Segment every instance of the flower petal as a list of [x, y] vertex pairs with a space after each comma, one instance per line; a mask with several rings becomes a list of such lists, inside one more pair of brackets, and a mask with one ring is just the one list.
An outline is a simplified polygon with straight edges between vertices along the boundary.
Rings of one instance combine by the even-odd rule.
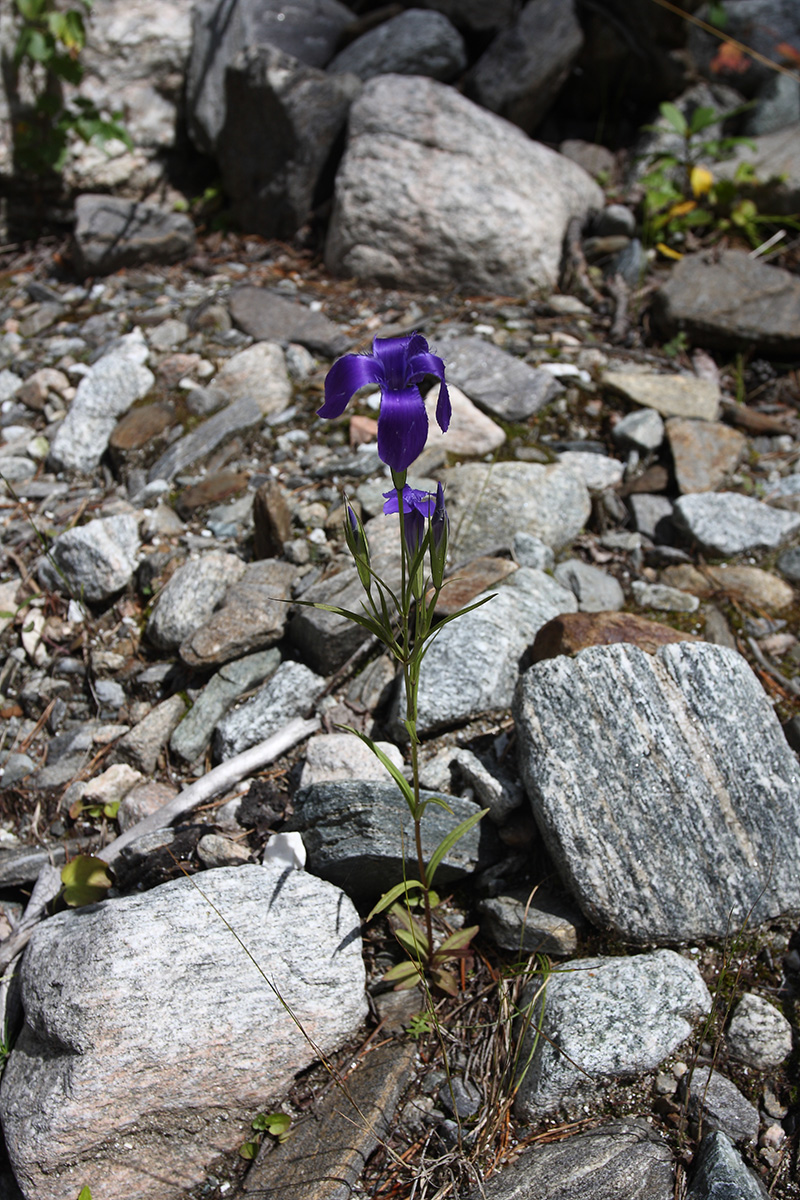
[[410, 381], [408, 377], [408, 361], [410, 349], [421, 335], [413, 334], [409, 336], [385, 338], [374, 338], [373, 343], [373, 356], [380, 362], [384, 374], [385, 386], [391, 391], [400, 391], [409, 385]]
[[326, 419], [340, 416], [354, 393], [364, 386], [371, 384], [383, 385], [385, 379], [382, 364], [374, 355], [348, 354], [337, 360], [330, 369], [325, 380], [325, 401], [316, 414]]
[[436, 420], [443, 432], [447, 431], [451, 417], [451, 406], [448, 389], [445, 380], [445, 366], [443, 360], [438, 356], [428, 352], [426, 344], [426, 352], [415, 353], [410, 359], [408, 364], [409, 378], [408, 383], [418, 383], [427, 375], [433, 375], [439, 378], [441, 384], [436, 409]]
[[427, 440], [428, 420], [423, 400], [417, 387], [408, 387], [398, 391], [384, 390], [378, 421], [378, 451], [380, 459], [397, 472], [404, 471], [421, 453]]

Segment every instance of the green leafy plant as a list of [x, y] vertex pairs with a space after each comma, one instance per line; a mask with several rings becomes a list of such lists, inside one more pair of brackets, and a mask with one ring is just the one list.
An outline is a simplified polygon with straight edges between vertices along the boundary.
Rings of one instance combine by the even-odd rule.
[[92, 0], [78, 0], [78, 6], [62, 9], [56, 0], [13, 0], [18, 32], [13, 54], [3, 57], [5, 83], [12, 107], [14, 164], [18, 170], [40, 176], [59, 173], [63, 169], [73, 136], [102, 145], [114, 138], [132, 148], [131, 138], [121, 123], [121, 112], [105, 113], [88, 97], [77, 96], [67, 99], [64, 86], [78, 87], [85, 73], [79, 56], [86, 43], [85, 16], [91, 11]]
[[281, 1112], [268, 1114], [260, 1113], [254, 1119], [251, 1126], [258, 1136], [254, 1139], [246, 1141], [239, 1149], [239, 1156], [250, 1162], [255, 1158], [261, 1143], [262, 1136], [266, 1133], [281, 1143], [287, 1140], [291, 1135], [291, 1117]]
[[112, 883], [107, 864], [98, 858], [87, 855], [78, 855], [63, 867], [61, 874], [63, 887], [62, 898], [69, 907], [81, 907], [104, 899]]
[[84, 1186], [81, 1190], [78, 1196], [77, 1200], [92, 1200], [92, 1196], [90, 1188], [88, 1186]]
[[110, 820], [116, 819], [120, 805], [120, 800], [107, 803], [91, 802], [85, 803], [81, 800], [77, 800], [69, 809], [69, 816], [74, 820], [81, 816], [87, 816], [94, 820], [99, 820], [103, 818]]

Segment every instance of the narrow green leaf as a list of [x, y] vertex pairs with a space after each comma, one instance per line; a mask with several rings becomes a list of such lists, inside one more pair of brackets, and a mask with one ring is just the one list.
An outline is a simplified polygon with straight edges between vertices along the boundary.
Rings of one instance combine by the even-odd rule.
[[420, 969], [417, 963], [409, 960], [405, 960], [389, 969], [382, 978], [385, 982], [397, 982], [405, 980], [412, 980], [416, 982], [420, 975]]
[[395, 937], [407, 954], [416, 959], [423, 959], [428, 957], [427, 939], [418, 933], [405, 929], [401, 928], [394, 930]]
[[420, 805], [419, 815], [421, 816], [424, 812], [428, 804], [433, 804], [440, 807], [452, 815], [453, 811], [450, 805], [445, 800], [440, 797], [429, 797], [422, 801]]
[[402, 773], [373, 740], [353, 727], [343, 725], [339, 727], [353, 734], [369, 747], [373, 753], [390, 774], [400, 789], [413, 816], [416, 807], [413, 789]]
[[681, 111], [672, 102], [666, 101], [659, 104], [659, 111], [664, 118], [675, 131], [684, 138], [688, 130], [688, 125], [686, 119]]
[[488, 813], [490, 809], [483, 809], [472, 815], [447, 834], [435, 851], [428, 864], [427, 873], [427, 880], [429, 887], [432, 883], [435, 873], [442, 860], [453, 846]]
[[452, 996], [458, 995], [458, 984], [456, 979], [450, 972], [443, 968], [436, 968], [431, 973], [431, 977], [434, 983], [442, 990]]
[[388, 908], [398, 900], [400, 896], [407, 895], [409, 889], [422, 889], [422, 883], [416, 880], [406, 880], [396, 885], [387, 892], [383, 894], [366, 918], [367, 921], [371, 920], [374, 916]]
[[480, 927], [476, 925], [471, 927], [462, 928], [449, 935], [437, 948], [436, 955], [442, 955], [448, 951], [460, 949], [468, 946], [472, 939], [478, 932]]

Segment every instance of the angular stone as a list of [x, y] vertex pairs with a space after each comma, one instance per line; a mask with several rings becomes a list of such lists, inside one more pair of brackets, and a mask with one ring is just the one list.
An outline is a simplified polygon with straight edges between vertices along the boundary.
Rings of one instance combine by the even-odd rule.
[[168, 743], [173, 732], [186, 711], [186, 702], [181, 695], [177, 694], [165, 700], [150, 711], [130, 732], [119, 739], [114, 750], [114, 757], [130, 764], [145, 775], [153, 776], [159, 756]]
[[[4, 1072], [0, 1106], [11, 1162], [29, 1200], [73, 1200], [83, 1185], [105, 1200], [144, 1200], [153, 1195], [153, 1179], [163, 1200], [174, 1200], [202, 1180], [211, 1160], [245, 1140], [253, 1112], [263, 1107], [265, 1097], [279, 1096], [316, 1054], [281, 1002], [286, 1003], [304, 1032], [323, 1053], [330, 1053], [355, 1031], [367, 1013], [358, 916], [339, 890], [304, 872], [252, 865], [206, 872], [196, 881], [182, 878], [145, 893], [58, 915], [36, 927], [23, 962], [22, 984], [26, 1023]], [[254, 961], [246, 955], [214, 908], [244, 940]], [[237, 1047], [236, 1054], [220, 1053], [220, 1045]]]
[[645, 493], [643, 494], [632, 494], [629, 501], [632, 510], [637, 531], [657, 542], [671, 543], [672, 527], [673, 503], [664, 496]]
[[215, 150], [224, 185], [238, 224], [245, 230], [269, 238], [290, 238], [309, 218], [323, 188], [330, 192], [331, 185], [329, 164], [344, 131], [350, 106], [362, 87], [354, 75], [333, 75], [306, 65], [268, 44], [249, 46], [229, 64], [225, 79], [226, 118]]
[[438, 615], [446, 616], [469, 604], [482, 593], [490, 590], [516, 571], [518, 565], [506, 558], [480, 557], [457, 569], [446, 580], [438, 601], [436, 611]]
[[216, 761], [223, 761], [269, 737], [295, 717], [305, 716], [319, 695], [325, 680], [300, 663], [287, 661], [280, 665], [265, 685], [251, 698], [238, 708], [228, 713], [218, 724], [213, 739], [213, 750]]
[[107, 275], [125, 267], [137, 266], [146, 263], [173, 263], [193, 253], [195, 242], [194, 225], [189, 217], [119, 197], [85, 193], [78, 196], [75, 205], [76, 214], [74, 262], [79, 275]]
[[646, 1122], [633, 1118], [625, 1118], [551, 1144], [537, 1145], [524, 1151], [514, 1163], [497, 1171], [481, 1190], [470, 1193], [470, 1200], [618, 1200], [671, 1200], [674, 1190], [672, 1159], [670, 1149]]
[[569, 906], [562, 898], [548, 894], [541, 889], [520, 888], [479, 902], [477, 907], [485, 920], [486, 931], [501, 948], [519, 956], [540, 953], [558, 957], [574, 955], [576, 951], [578, 929], [584, 925], [580, 914]]
[[442, 337], [434, 350], [445, 360], [447, 383], [453, 383], [480, 408], [497, 418], [508, 421], [522, 421], [534, 414], [563, 392], [562, 385], [549, 373], [536, 369], [479, 336], [458, 336]]
[[291, 564], [271, 559], [247, 565], [240, 579], [231, 585], [226, 593], [222, 607], [186, 638], [180, 646], [180, 656], [189, 666], [200, 668], [217, 665], [272, 646], [282, 637], [289, 612], [291, 586], [296, 577], [296, 568]]
[[148, 482], [162, 480], [169, 482], [184, 469], [191, 466], [210, 453], [233, 434], [253, 427], [261, 422], [263, 414], [260, 404], [256, 399], [246, 396], [231, 403], [170, 446], [148, 472]]
[[792, 1025], [771, 1002], [758, 995], [746, 992], [737, 1004], [728, 1027], [726, 1037], [731, 1057], [761, 1070], [779, 1067], [792, 1051]]
[[152, 404], [131, 411], [117, 423], [109, 439], [109, 444], [112, 449], [122, 451], [136, 450], [146, 445], [169, 427], [175, 421], [175, 412], [172, 406], [167, 404]]
[[176, 506], [181, 516], [186, 519], [198, 509], [221, 502], [246, 488], [249, 477], [247, 472], [220, 472], [206, 477], [198, 484], [191, 486], [181, 493]]
[[564, 881], [590, 920], [634, 942], [718, 938], [747, 919], [755, 924], [784, 912], [800, 911], [800, 769], [761, 686], [744, 659], [730, 649], [686, 642], [663, 647], [653, 657], [630, 645], [596, 647], [540, 663], [522, 675], [514, 704], [522, 775], [540, 831]]
[[484, 0], [421, 0], [421, 7], [439, 11], [460, 27], [470, 31], [486, 34], [502, 27], [510, 22], [515, 14], [516, 8], [514, 0], [498, 0], [493, 6], [487, 6]]
[[628, 643], [654, 655], [660, 646], [682, 641], [698, 641], [697, 636], [647, 619], [634, 613], [579, 613], [560, 614], [542, 626], [537, 634], [530, 651], [530, 665], [562, 655], [573, 655], [587, 647]]
[[313, 352], [332, 358], [345, 352], [349, 342], [341, 329], [320, 312], [314, 311], [306, 305], [288, 299], [265, 288], [247, 285], [233, 289], [229, 301], [229, 310], [234, 323], [258, 342], [296, 343], [306, 347]]
[[443, 14], [415, 8], [401, 13], [367, 31], [340, 51], [328, 66], [328, 71], [334, 73], [351, 72], [364, 81], [383, 74], [424, 75], [447, 83], [466, 68], [467, 58], [463, 38]]
[[760, 1125], [758, 1111], [729, 1079], [711, 1068], [695, 1068], [690, 1077], [684, 1076], [684, 1093], [689, 1089], [688, 1109], [695, 1121], [701, 1118], [705, 1129], [719, 1130], [736, 1142], [755, 1143]]
[[496, 37], [471, 72], [467, 84], [469, 93], [484, 107], [504, 117], [531, 135], [557, 95], [583, 45], [583, 34], [572, 0], [540, 0], [525, 6], [515, 20]]
[[[414, 825], [406, 802], [395, 783], [361, 782], [322, 782], [298, 792], [294, 798], [295, 812], [287, 828], [302, 831], [310, 871], [341, 886], [351, 896], [374, 900], [405, 877], [417, 878]], [[443, 886], [491, 863], [498, 852], [491, 826], [481, 821], [454, 844], [442, 861], [435, 878], [436, 886]], [[448, 800], [452, 814], [433, 804], [428, 804], [422, 824], [423, 854], [427, 862], [443, 838], [458, 824], [480, 811], [475, 803], [452, 796]], [[422, 791], [422, 799], [434, 794]]]
[[582, 451], [568, 451], [558, 455], [558, 462], [577, 472], [590, 492], [601, 492], [622, 482], [625, 468], [622, 462], [606, 455]]
[[617, 611], [625, 605], [625, 597], [621, 586], [615, 577], [600, 569], [577, 559], [570, 559], [558, 564], [554, 573], [556, 580], [564, 587], [572, 591], [576, 598], [580, 611], [595, 612]]
[[123, 799], [117, 814], [117, 822], [122, 833], [140, 820], [161, 808], [177, 795], [177, 788], [170, 784], [148, 781], [133, 788]]
[[[532, 1053], [530, 1065], [517, 1093], [515, 1108], [522, 1119], [533, 1120], [559, 1110], [571, 1113], [598, 1096], [604, 1077], [626, 1078], [654, 1069], [691, 1035], [693, 1023], [711, 1009], [711, 997], [696, 965], [668, 949], [620, 958], [591, 958], [572, 960], [566, 970], [552, 972], [541, 992], [541, 978], [534, 980], [523, 996], [522, 1007], [533, 1002], [533, 1009], [522, 1041], [521, 1062]], [[542, 1035], [534, 1039], [541, 1019]]]
[[726, 1134], [716, 1130], [707, 1133], [704, 1137], [694, 1165], [694, 1171], [686, 1200], [767, 1200], [769, 1194], [759, 1179], [745, 1164]]
[[666, 423], [666, 431], [674, 461], [676, 479], [681, 494], [714, 491], [736, 468], [746, 446], [746, 439], [743, 434], [719, 422], [688, 420], [680, 418], [671, 418]]
[[[577, 603], [573, 594], [543, 572], [520, 567], [497, 591], [496, 595], [485, 604], [446, 626], [427, 650], [420, 681], [418, 700], [418, 731], [424, 736], [438, 729], [452, 727], [485, 712], [505, 709], [511, 704], [518, 675], [520, 657], [544, 622], [561, 613], [574, 611]], [[401, 714], [405, 714], [404, 694], [401, 688], [392, 711], [392, 731], [397, 740], [406, 740]]]
[[658, 449], [664, 440], [665, 428], [661, 414], [654, 409], [645, 408], [628, 414], [615, 425], [612, 431], [612, 437], [615, 443], [624, 446], [632, 446], [646, 453]]
[[534, 142], [520, 130], [474, 104], [445, 85], [429, 79], [391, 75], [370, 80], [350, 110], [346, 152], [336, 176], [334, 208], [325, 250], [326, 263], [335, 273], [408, 288], [439, 288], [452, 285], [470, 292], [528, 295], [540, 286], [553, 287], [558, 275], [562, 242], [569, 220], [603, 204], [602, 194], [592, 179], [571, 161]]
[[126, 763], [118, 763], [109, 767], [100, 775], [91, 780], [83, 790], [82, 800], [84, 804], [94, 803], [102, 805], [120, 802], [135, 786], [143, 781], [144, 776], [139, 772]]
[[800, 513], [785, 512], [750, 497], [731, 492], [699, 493], [682, 496], [675, 503], [673, 516], [686, 535], [707, 552], [723, 556], [730, 556], [744, 551], [760, 549], [776, 549], [800, 528]]
[[290, 403], [292, 392], [283, 351], [278, 343], [267, 341], [259, 341], [228, 358], [215, 377], [213, 383], [214, 391], [223, 393], [231, 402], [248, 399], [257, 401], [262, 417], [281, 411]]
[[145, 365], [149, 352], [139, 329], [121, 339], [117, 345], [101, 357], [81, 380], [67, 415], [59, 427], [50, 450], [48, 465], [54, 470], [73, 470], [88, 473], [95, 469], [107, 447], [118, 420], [134, 403], [146, 395], [156, 381], [152, 373]]
[[701, 570], [689, 564], [678, 564], [665, 568], [660, 574], [661, 581], [669, 586], [690, 592], [702, 599], [711, 599], [720, 595], [737, 600], [753, 607], [779, 611], [795, 603], [794, 589], [774, 574], [756, 567], [736, 564], [717, 566], [704, 565]]
[[[309, 740], [306, 749], [306, 758], [298, 784], [302, 788], [327, 782], [377, 780], [383, 782], [389, 782], [392, 777], [366, 744], [352, 734], [338, 733], [317, 735]], [[395, 745], [378, 740], [377, 745], [402, 772], [404, 764], [403, 756]]]
[[608, 370], [603, 373], [603, 384], [630, 401], [654, 410], [664, 416], [672, 416], [710, 421], [715, 420], [719, 411], [720, 395], [718, 383], [694, 376], [673, 374], [656, 374], [636, 371]]
[[276, 671], [281, 661], [280, 652], [274, 648], [225, 664], [207, 683], [191, 708], [170, 736], [170, 750], [186, 762], [193, 763], [206, 749], [210, 743], [214, 729], [239, 696], [261, 683]]
[[800, 354], [800, 279], [793, 273], [751, 257], [744, 251], [724, 250], [710, 261], [702, 254], [688, 255], [675, 265], [666, 283], [654, 296], [654, 315], [661, 330], [668, 338], [683, 329], [695, 344], [716, 348], [741, 350], [743, 344], [762, 354]]
[[506, 442], [506, 436], [502, 428], [481, 412], [459, 388], [451, 383], [448, 377], [448, 387], [452, 411], [451, 419], [447, 432], [443, 434], [435, 418], [435, 411], [439, 390], [437, 386], [429, 392], [425, 399], [429, 423], [426, 450], [438, 448], [452, 456], [480, 457], [493, 452]]
[[156, 646], [162, 649], [175, 649], [200, 626], [206, 622], [223, 599], [227, 590], [245, 574], [247, 566], [238, 556], [212, 550], [186, 562], [176, 570], [158, 597], [145, 630], [146, 637]]
[[515, 534], [522, 532], [537, 536], [555, 550], [567, 544], [580, 532], [591, 512], [591, 502], [585, 485], [575, 473], [560, 464], [544, 465], [521, 462], [500, 462], [493, 464], [464, 464], [443, 472], [451, 527], [450, 544], [452, 557], [456, 560], [469, 559], [511, 547]]
[[283, 553], [283, 545], [291, 536], [291, 518], [283, 489], [276, 480], [269, 479], [259, 487], [255, 494], [253, 508], [254, 534], [254, 557], [258, 560], [276, 557]]
[[55, 591], [66, 591], [73, 597], [93, 603], [104, 602], [127, 586], [137, 565], [140, 542], [137, 517], [132, 514], [122, 514], [117, 516], [95, 519], [82, 526], [75, 526], [61, 534], [51, 544], [48, 555], [39, 559], [38, 576], [43, 585]]
[[226, 71], [240, 52], [251, 46], [269, 45], [311, 67], [324, 68], [333, 56], [342, 33], [353, 20], [353, 12], [337, 0], [255, 0], [246, 0], [230, 9], [216, 0], [201, 0], [193, 9], [193, 43], [187, 78], [187, 103], [191, 136], [201, 150], [213, 154], [217, 148], [226, 120]]
[[699, 606], [699, 601], [697, 597], [679, 589], [662, 583], [652, 583], [642, 580], [634, 580], [630, 586], [636, 603], [641, 607], [667, 612], [679, 612], [686, 613], [695, 612]]

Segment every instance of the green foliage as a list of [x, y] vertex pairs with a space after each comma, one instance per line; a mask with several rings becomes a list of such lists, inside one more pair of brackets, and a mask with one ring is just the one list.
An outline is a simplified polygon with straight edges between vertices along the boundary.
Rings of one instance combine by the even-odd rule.
[[81, 907], [104, 899], [108, 890], [112, 885], [112, 880], [108, 873], [108, 865], [98, 858], [86, 855], [78, 855], [62, 868], [61, 877], [64, 888], [62, 895], [66, 904], [71, 907]]
[[406, 1032], [408, 1036], [415, 1040], [432, 1032], [434, 1027], [433, 1016], [428, 1012], [423, 1011], [412, 1016], [406, 1028]]
[[[13, 0], [19, 32], [11, 61], [12, 68], [14, 161], [17, 168], [41, 176], [61, 172], [65, 163], [71, 139], [75, 135], [87, 142], [94, 140], [102, 146], [114, 137], [132, 148], [130, 136], [120, 123], [121, 113], [104, 114], [90, 99], [78, 96], [68, 102], [64, 96], [64, 85], [79, 86], [84, 74], [80, 54], [87, 42], [84, 15], [90, 12], [93, 0], [77, 0], [78, 6], [63, 11], [56, 0]], [[25, 104], [20, 97], [20, 83], [25, 80], [34, 102]]]
[[88, 1186], [84, 1186], [81, 1190], [78, 1196], [77, 1200], [92, 1200], [92, 1196], [90, 1188]]
[[239, 1149], [239, 1156], [248, 1161], [252, 1161], [256, 1156], [260, 1145], [261, 1137], [265, 1133], [276, 1139], [279, 1143], [287, 1140], [291, 1134], [291, 1117], [281, 1112], [268, 1114], [260, 1113], [254, 1119], [251, 1126], [258, 1136], [254, 1139], [246, 1141]]

